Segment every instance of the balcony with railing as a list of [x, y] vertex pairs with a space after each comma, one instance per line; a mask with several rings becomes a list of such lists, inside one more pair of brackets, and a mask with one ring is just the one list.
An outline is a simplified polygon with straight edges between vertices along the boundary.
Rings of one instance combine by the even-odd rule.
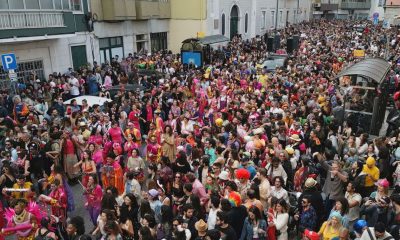
[[102, 0], [101, 3], [101, 7], [103, 15], [102, 14], [102, 19], [97, 20], [113, 21], [132, 20], [136, 19], [136, 7], [135, 0]]
[[38, 28], [46, 28], [65, 27], [63, 13], [61, 12], [56, 12], [22, 11], [8, 11], [6, 12], [0, 12], [0, 30], [13, 29]]
[[321, 3], [320, 7], [320, 11], [332, 11], [337, 10], [339, 5], [337, 4], [325, 3]]
[[341, 9], [370, 9], [371, 7], [371, 0], [343, 0], [341, 3]]
[[162, 19], [171, 17], [171, 8], [170, 1], [168, 0], [136, 0], [137, 19], [145, 19], [158, 18]]

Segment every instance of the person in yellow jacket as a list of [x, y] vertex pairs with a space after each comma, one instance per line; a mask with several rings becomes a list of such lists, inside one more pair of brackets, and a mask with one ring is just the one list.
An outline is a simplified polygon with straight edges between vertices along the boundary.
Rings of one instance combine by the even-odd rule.
[[330, 216], [328, 220], [323, 223], [318, 233], [321, 237], [322, 240], [331, 240], [338, 237], [343, 227], [341, 223], [342, 217], [339, 212], [333, 212]]
[[363, 197], [365, 197], [370, 196], [370, 195], [375, 189], [375, 183], [378, 181], [380, 174], [379, 168], [377, 167], [375, 163], [376, 163], [375, 159], [372, 157], [368, 157], [365, 165], [364, 163], [362, 171], [359, 175], [364, 174], [366, 175], [365, 180], [364, 188], [362, 192]]

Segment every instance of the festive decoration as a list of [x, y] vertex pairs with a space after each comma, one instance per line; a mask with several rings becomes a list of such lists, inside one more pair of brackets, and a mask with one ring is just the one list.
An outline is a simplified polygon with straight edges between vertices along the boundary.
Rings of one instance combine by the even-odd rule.
[[228, 199], [232, 206], [234, 207], [238, 207], [241, 203], [241, 197], [239, 193], [235, 192], [231, 192], [229, 195]]
[[215, 124], [219, 127], [222, 127], [223, 121], [221, 118], [219, 118], [215, 120]]
[[239, 179], [248, 179], [246, 180], [250, 179], [250, 172], [246, 169], [242, 168], [237, 170], [236, 171], [236, 178]]

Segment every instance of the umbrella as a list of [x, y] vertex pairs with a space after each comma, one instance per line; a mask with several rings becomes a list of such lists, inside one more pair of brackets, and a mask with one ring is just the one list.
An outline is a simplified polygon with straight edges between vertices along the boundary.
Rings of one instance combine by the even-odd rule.
[[100, 97], [96, 96], [84, 95], [86, 96], [81, 96], [73, 98], [64, 102], [65, 105], [71, 104], [71, 101], [75, 99], [76, 100], [78, 105], [82, 105], [82, 101], [85, 100], [87, 100], [88, 105], [91, 107], [96, 104], [97, 104], [101, 106], [106, 102], [112, 102], [112, 100], [104, 97]]

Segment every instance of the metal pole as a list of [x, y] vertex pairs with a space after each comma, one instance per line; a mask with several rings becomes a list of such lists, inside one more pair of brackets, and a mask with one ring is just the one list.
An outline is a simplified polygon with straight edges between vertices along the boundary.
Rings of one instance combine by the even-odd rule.
[[299, 1], [301, 0], [297, 0], [297, 9], [295, 23], [297, 24], [299, 19], [299, 15], [298, 17], [299, 13]]
[[279, 0], [277, 0], [276, 3], [276, 9], [275, 24], [275, 30], [277, 30], [278, 16], [279, 2]]

